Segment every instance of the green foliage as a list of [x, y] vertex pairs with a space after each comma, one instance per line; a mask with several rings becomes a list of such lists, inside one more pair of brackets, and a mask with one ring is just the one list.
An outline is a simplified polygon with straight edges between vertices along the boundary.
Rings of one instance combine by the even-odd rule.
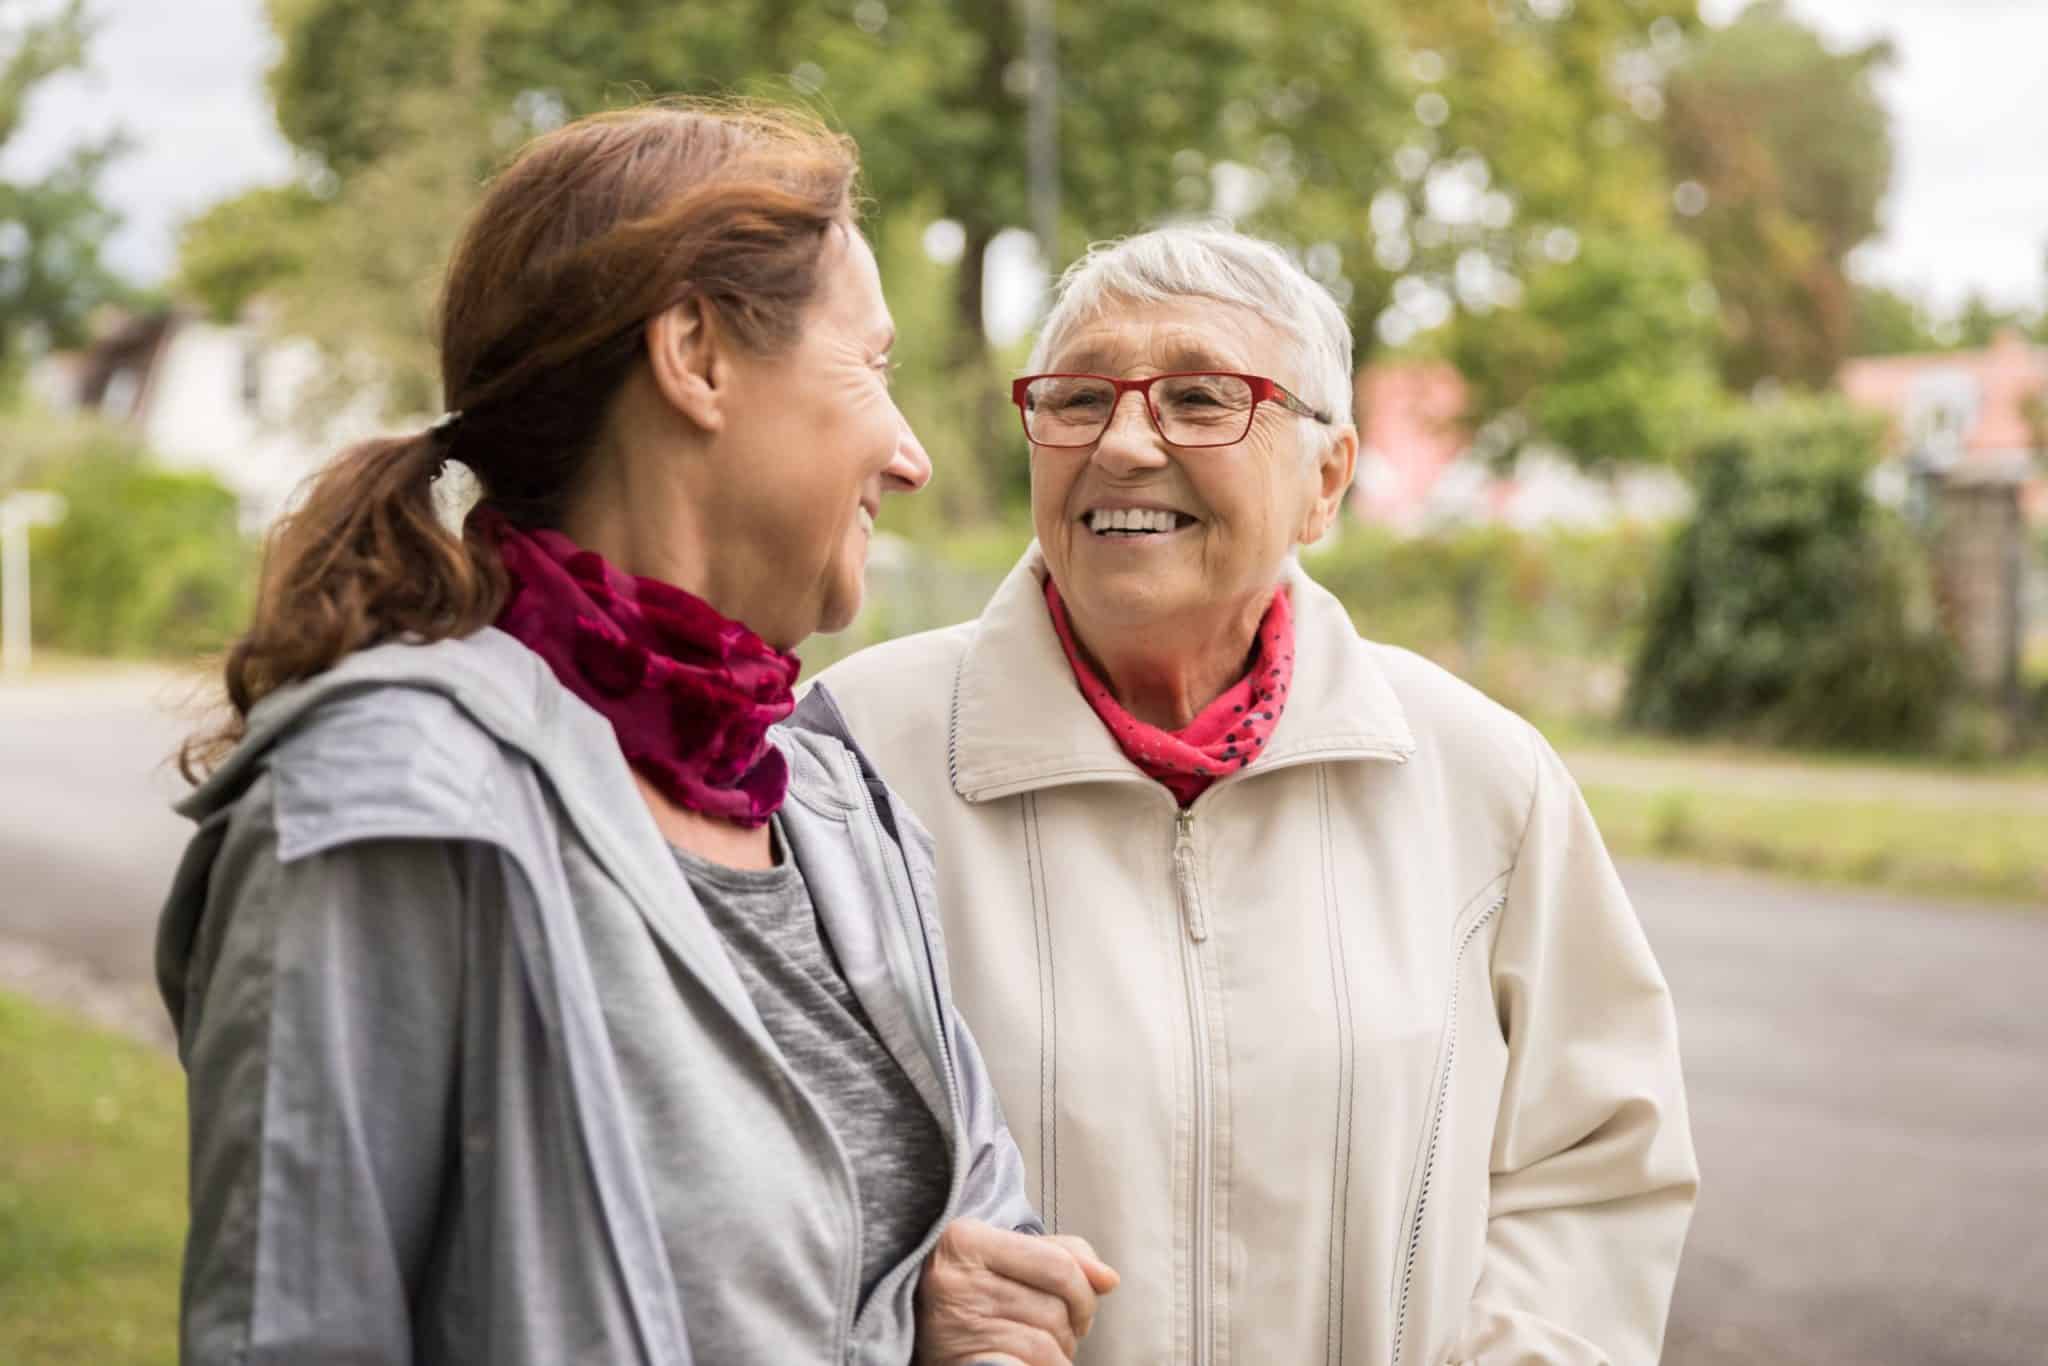
[[[958, 429], [948, 508], [985, 515], [1017, 488], [1002, 397], [1007, 364], [983, 343], [984, 250], [1001, 230], [1029, 221], [1026, 130], [1032, 74], [1019, 7], [990, 0], [799, 5], [779, 0], [703, 5], [631, 0], [592, 5], [570, 0], [269, 0], [283, 50], [269, 82], [280, 126], [315, 169], [312, 184], [326, 204], [307, 224], [280, 224], [286, 249], [228, 224], [197, 239], [185, 273], [217, 300], [281, 264], [301, 263], [281, 324], [327, 344], [340, 387], [361, 389], [363, 359], [374, 360], [394, 410], [433, 407], [437, 393], [426, 301], [476, 185], [523, 137], [578, 114], [663, 94], [762, 96], [807, 102], [860, 141], [877, 239], [944, 218], [961, 226], [965, 251], [943, 278], [909, 264], [935, 291], [932, 308], [911, 306], [892, 282], [892, 302], [933, 322], [917, 348], [936, 373], [922, 429]], [[1186, 7], [1168, 14], [1147, 0], [1058, 5], [1061, 238], [1047, 255], [1056, 264], [1089, 240], [1129, 232], [1168, 215], [1208, 209], [1215, 168], [1230, 162], [1257, 188], [1257, 227], [1303, 245], [1322, 242], [1317, 271], [1343, 295], [1367, 248], [1358, 207], [1382, 176], [1392, 104], [1383, 58], [1390, 41], [1380, 9], [1350, 0], [1306, 0], [1282, 21], [1246, 6]]]
[[1837, 54], [1791, 15], [1781, 0], [1761, 0], [1726, 28], [1701, 35], [1669, 81], [1665, 141], [1672, 176], [1704, 189], [1704, 208], [1687, 221], [1687, 230], [1705, 247], [1722, 308], [1724, 376], [1740, 390], [1768, 377], [1816, 388], [1829, 384], [1854, 335], [1855, 305], [1843, 265], [1852, 249], [1875, 234], [1893, 160], [1888, 116], [1874, 88], [1874, 76], [1894, 56], [1886, 43]]
[[1971, 292], [1955, 315], [1951, 336], [1955, 348], [1971, 350], [1989, 348], [2003, 333], [2016, 332], [2024, 336], [2031, 334], [2040, 323], [2039, 317], [2024, 310], [2002, 308], [1980, 292]]
[[1403, 0], [1398, 6], [1414, 84], [1414, 114], [1396, 166], [1372, 199], [1376, 271], [1362, 286], [1373, 302], [1362, 316], [1382, 323], [1376, 339], [1395, 346], [1454, 306], [1451, 329], [1426, 343], [1454, 360], [1473, 386], [1469, 417], [1494, 455], [1506, 458], [1531, 441], [1541, 441], [1589, 465], [1668, 458], [1714, 388], [1706, 365], [1712, 334], [1698, 319], [1704, 266], [1676, 235], [1654, 119], [1664, 67], [1697, 21], [1691, 0], [1585, 0], [1563, 9], [1487, 0]]
[[1918, 301], [1898, 291], [1875, 285], [1856, 285], [1853, 294], [1854, 314], [1852, 340], [1849, 354], [1857, 356], [1882, 356], [1927, 353], [1947, 349], [1947, 343], [1927, 309]]
[[[285, 45], [270, 86], [285, 134], [343, 184], [422, 135], [393, 106], [405, 92], [460, 86], [465, 50], [476, 53], [479, 103], [491, 120], [554, 119], [628, 102], [639, 95], [740, 93], [809, 99], [858, 138], [866, 156], [867, 182], [885, 217], [916, 201], [967, 230], [966, 266], [979, 284], [980, 250], [1002, 228], [1027, 222], [1026, 119], [1030, 79], [1022, 18], [1014, 5], [903, 0], [893, 5], [750, 3], [680, 6], [661, 0], [620, 0], [600, 6], [553, 0], [511, 5], [495, 0], [271, 0], [272, 18]], [[1146, 0], [1106, 0], [1096, 5], [1058, 5], [1062, 127], [1061, 198], [1067, 208], [1058, 258], [1091, 238], [1128, 230], [1169, 213], [1206, 208], [1209, 167], [1221, 160], [1291, 166], [1267, 186], [1276, 214], [1302, 183], [1344, 184], [1364, 194], [1385, 147], [1375, 136], [1388, 116], [1385, 27], [1376, 10], [1343, 0], [1309, 0], [1280, 21], [1246, 7], [1189, 7], [1167, 16]], [[979, 325], [979, 288], [956, 293], [962, 321]]]
[[209, 476], [150, 469], [120, 438], [102, 436], [46, 473], [46, 485], [65, 496], [69, 509], [62, 523], [32, 532], [32, 609], [37, 641], [71, 652], [106, 655], [189, 656], [221, 649], [248, 620], [254, 581], [256, 550], [238, 531], [238, 500]]
[[212, 319], [225, 323], [237, 321], [249, 303], [262, 294], [300, 279], [311, 265], [311, 233], [322, 203], [301, 185], [258, 187], [220, 202], [184, 224], [180, 232], [178, 289], [201, 305]]
[[1494, 416], [1494, 428], [1481, 436], [1496, 456], [1506, 457], [1532, 437], [1561, 448], [1587, 467], [1600, 468], [1628, 462], [1668, 463], [1687, 449], [1717, 401], [1711, 317], [1697, 305], [1705, 275], [1695, 249], [1669, 233], [1597, 234], [1586, 239], [1570, 263], [1552, 263], [1531, 272], [1523, 306], [1457, 332], [1450, 353], [1473, 387], [1475, 410]]
[[1911, 748], [1934, 740], [1958, 680], [1952, 651], [1935, 622], [1923, 560], [1902, 529], [1865, 491], [1877, 437], [1867, 420], [1818, 402], [1789, 403], [1755, 411], [1704, 447], [1696, 467], [1697, 514], [1678, 536], [1661, 569], [1624, 709], [1634, 726], [1685, 735], [1724, 734], [1813, 746]]
[[[1825, 786], [1809, 791], [1813, 768], [1749, 761], [1729, 763], [1695, 787], [1687, 780], [1703, 766], [1689, 745], [1657, 768], [1668, 769], [1679, 786], [1654, 789], [1582, 779], [1582, 791], [1611, 852], [1749, 868], [1797, 878], [1873, 886], [1945, 900], [1967, 897], [2035, 906], [2048, 905], [2048, 848], [2039, 837], [2041, 811], [2030, 793], [2015, 802], [1992, 781], [1980, 793], [1960, 784], [1953, 795], [1922, 796], [1913, 789], [1925, 773], [1898, 765], [1857, 764], [1867, 787], [1854, 797]], [[1586, 750], [1568, 752], [1576, 772], [1600, 767]]]
[[1362, 635], [1424, 653], [1511, 706], [1546, 715], [1606, 715], [1613, 704], [1623, 661], [1634, 647], [1648, 595], [1638, 566], [1657, 555], [1667, 535], [1660, 528], [1626, 524], [1603, 530], [1521, 533], [1505, 527], [1470, 527], [1423, 537], [1400, 537], [1371, 526], [1348, 526], [1338, 543], [1310, 551], [1303, 560], [1309, 573], [1344, 602]]
[[[0, 173], [0, 379], [19, 366], [24, 346], [31, 337], [59, 345], [80, 341], [87, 316], [99, 304], [124, 297], [124, 286], [102, 261], [102, 248], [118, 221], [99, 196], [98, 182], [106, 165], [123, 151], [123, 139], [115, 136], [77, 146], [37, 179]], [[71, 0], [56, 9], [15, 0], [0, 0], [0, 154], [18, 131], [32, 95], [45, 80], [83, 65], [90, 29], [81, 0]]]
[[[963, 348], [952, 300], [962, 264], [939, 264], [923, 248], [919, 213], [914, 208], [871, 224], [886, 296], [897, 328], [892, 384], [898, 404], [933, 461], [934, 473], [928, 490], [916, 496], [885, 501], [881, 526], [921, 542], [933, 540], [962, 524], [986, 520], [1001, 507], [1028, 500], [1028, 458], [1014, 410], [1007, 403], [1004, 376], [1023, 356], [976, 355], [979, 348]], [[963, 349], [975, 358], [970, 364], [954, 362]]]

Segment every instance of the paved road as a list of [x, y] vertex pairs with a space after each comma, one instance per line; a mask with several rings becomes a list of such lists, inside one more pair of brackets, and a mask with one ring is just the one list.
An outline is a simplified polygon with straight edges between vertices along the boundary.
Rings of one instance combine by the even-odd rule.
[[1938, 905], [1815, 889], [1748, 876], [1632, 864], [1626, 877], [1677, 999], [1704, 1188], [1673, 1311], [1665, 1361], [1672, 1366], [1759, 1366], [1763, 1363], [1857, 1366], [2039, 1366], [2048, 1361], [2048, 963], [2048, 914]]
[[137, 673], [11, 686], [0, 682], [0, 984], [35, 989], [37, 994], [73, 1000], [104, 1021], [168, 1037], [168, 1024], [154, 990], [151, 928], [190, 826], [168, 806], [186, 787], [169, 760], [192, 724], [178, 709], [192, 698], [193, 683], [167, 674]]
[[[1910, 902], [1669, 866], [1633, 864], [1624, 872], [1677, 996], [1705, 1189], [1677, 1295], [1666, 1355], [1668, 1366], [2036, 1366], [2048, 1361], [2048, 914]], [[159, 680], [0, 690], [0, 945], [85, 967], [76, 980], [151, 1021], [161, 1017], [149, 984], [149, 929], [186, 827], [163, 806], [181, 785], [162, 762], [186, 727], [156, 704], [181, 692]]]

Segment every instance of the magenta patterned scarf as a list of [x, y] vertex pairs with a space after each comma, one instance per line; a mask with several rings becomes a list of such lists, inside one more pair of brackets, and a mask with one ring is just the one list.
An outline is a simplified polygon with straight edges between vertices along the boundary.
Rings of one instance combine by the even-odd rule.
[[496, 624], [545, 659], [562, 685], [610, 720], [627, 762], [667, 798], [691, 810], [752, 829], [762, 826], [784, 801], [788, 779], [787, 760], [767, 739], [768, 728], [792, 713], [799, 662], [695, 596], [658, 580], [626, 574], [554, 530], [518, 528], [486, 504], [472, 514], [500, 550], [511, 587]]
[[1221, 776], [1250, 765], [1263, 750], [1280, 718], [1292, 677], [1294, 646], [1289, 595], [1284, 587], [1277, 591], [1258, 628], [1256, 652], [1249, 672], [1206, 707], [1187, 727], [1172, 733], [1137, 718], [1121, 705], [1083, 657], [1055, 583], [1047, 578], [1045, 596], [1052, 620], [1080, 690], [1125, 754], [1139, 769], [1167, 787], [1185, 808]]

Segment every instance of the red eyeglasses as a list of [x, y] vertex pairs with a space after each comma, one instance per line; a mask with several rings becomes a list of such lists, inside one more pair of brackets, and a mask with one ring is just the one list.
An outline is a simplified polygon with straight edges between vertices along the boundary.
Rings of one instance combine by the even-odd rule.
[[1200, 371], [1162, 374], [1134, 381], [1087, 373], [1051, 373], [1020, 377], [1013, 382], [1012, 399], [1018, 408], [1027, 437], [1034, 445], [1052, 448], [1086, 447], [1095, 443], [1106, 430], [1124, 392], [1138, 392], [1157, 432], [1170, 444], [1185, 447], [1227, 446], [1241, 442], [1248, 434], [1259, 404], [1270, 401], [1293, 413], [1327, 425], [1331, 415], [1314, 408], [1268, 377], [1232, 372]]

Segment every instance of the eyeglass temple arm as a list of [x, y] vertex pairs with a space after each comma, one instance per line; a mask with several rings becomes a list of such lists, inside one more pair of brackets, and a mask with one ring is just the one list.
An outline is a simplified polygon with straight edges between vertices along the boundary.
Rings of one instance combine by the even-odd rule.
[[1309, 405], [1276, 382], [1270, 382], [1270, 387], [1273, 398], [1290, 411], [1328, 426], [1333, 420], [1331, 415]]

